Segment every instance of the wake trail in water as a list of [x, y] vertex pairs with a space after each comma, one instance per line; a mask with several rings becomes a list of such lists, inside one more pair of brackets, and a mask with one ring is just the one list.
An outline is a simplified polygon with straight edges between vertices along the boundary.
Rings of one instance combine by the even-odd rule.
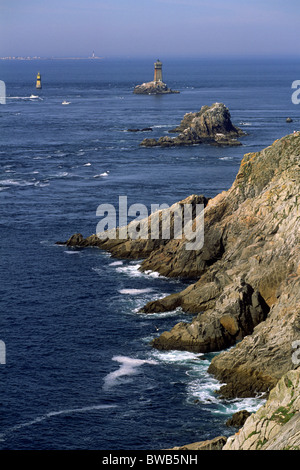
[[114, 408], [118, 405], [92, 405], [92, 406], [70, 409], [66, 409], [57, 411], [53, 411], [27, 422], [16, 425], [10, 428], [4, 433], [0, 434], [0, 440], [3, 440], [6, 434], [19, 430], [26, 427], [29, 427], [36, 424], [56, 416], [64, 415], [68, 415], [78, 413], [84, 413], [93, 411], [98, 410], [103, 410], [111, 408]]

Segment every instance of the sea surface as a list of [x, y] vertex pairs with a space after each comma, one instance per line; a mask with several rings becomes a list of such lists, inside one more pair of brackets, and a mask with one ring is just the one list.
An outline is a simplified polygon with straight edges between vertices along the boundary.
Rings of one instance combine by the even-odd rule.
[[[1, 229], [0, 338], [6, 344], [6, 364], [0, 364], [0, 449], [85, 449], [118, 450], [165, 449], [236, 432], [224, 423], [238, 409], [256, 410], [262, 403], [259, 399], [220, 400], [216, 393], [221, 384], [206, 372], [211, 360], [218, 352], [204, 355], [177, 351], [160, 352], [150, 346], [150, 340], [180, 321], [190, 321], [192, 317], [180, 310], [159, 314], [143, 315], [138, 311], [146, 302], [183, 289], [190, 281], [170, 280], [153, 273], [142, 273], [138, 270], [140, 261], [117, 260], [99, 249], [76, 250], [55, 244], [80, 231], [85, 237], [95, 232], [99, 219], [96, 215], [97, 206], [104, 203], [113, 204], [118, 212], [119, 196], [127, 196], [129, 205], [136, 203], [170, 205], [192, 194], [202, 194], [212, 197], [231, 186], [244, 154], [264, 148], [277, 139], [300, 128], [299, 107], [291, 103], [292, 82], [300, 78], [300, 64], [291, 60], [169, 60], [162, 57], [164, 82], [181, 94], [158, 96], [133, 95], [134, 85], [153, 80], [153, 60], [66, 60], [0, 61], [0, 79], [6, 81], [7, 105], [0, 105], [0, 225]], [[221, 148], [206, 145], [177, 148], [139, 148], [140, 141], [146, 137], [159, 137], [178, 124], [186, 112], [196, 111], [215, 102], [222, 102], [229, 107], [233, 122], [247, 132], [241, 147]], [[42, 74], [42, 90], [34, 89], [37, 72]], [[153, 128], [152, 132], [128, 132], [127, 128]], [[293, 123], [287, 124], [286, 117], [293, 117]]]

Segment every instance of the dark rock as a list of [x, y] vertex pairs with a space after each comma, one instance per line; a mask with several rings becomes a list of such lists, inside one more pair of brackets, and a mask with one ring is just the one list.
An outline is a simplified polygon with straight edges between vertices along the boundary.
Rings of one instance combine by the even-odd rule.
[[226, 422], [226, 426], [230, 427], [234, 427], [241, 428], [244, 424], [246, 420], [250, 415], [252, 413], [250, 413], [246, 410], [242, 410], [233, 414], [231, 418], [229, 418]]
[[143, 128], [141, 129], [137, 128], [133, 128], [127, 129], [127, 132], [140, 132], [153, 131], [153, 129], [149, 127], [145, 128]]

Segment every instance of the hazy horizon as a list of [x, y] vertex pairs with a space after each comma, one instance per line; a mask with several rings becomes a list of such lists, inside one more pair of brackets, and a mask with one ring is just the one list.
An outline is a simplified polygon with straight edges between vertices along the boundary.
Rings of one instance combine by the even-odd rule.
[[234, 58], [286, 57], [295, 58], [300, 56], [298, 44], [300, 9], [300, 2], [293, 0], [282, 1], [278, 0], [230, 0], [226, 2], [219, 0], [87, 0], [83, 3], [76, 0], [54, 0], [50, 3], [37, 0], [1, 0], [0, 11], [0, 57], [17, 56], [21, 57], [38, 56], [45, 58], [58, 57], [90, 57], [94, 51], [97, 57], [112, 58]]

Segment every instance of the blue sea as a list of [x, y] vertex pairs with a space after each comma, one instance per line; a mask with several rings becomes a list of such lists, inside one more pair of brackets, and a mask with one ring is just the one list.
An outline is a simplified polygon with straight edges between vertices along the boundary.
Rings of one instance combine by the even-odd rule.
[[[162, 58], [164, 82], [181, 94], [158, 96], [133, 95], [133, 86], [153, 79], [153, 60], [1, 60], [0, 79], [6, 82], [7, 101], [0, 107], [0, 223], [1, 231], [0, 338], [6, 344], [6, 364], [0, 364], [0, 449], [29, 450], [65, 449], [110, 450], [158, 450], [235, 433], [224, 424], [234, 412], [242, 409], [255, 410], [263, 403], [258, 399], [220, 400], [216, 392], [222, 385], [206, 372], [216, 352], [205, 355], [175, 351], [157, 351], [150, 346], [151, 340], [180, 321], [190, 321], [192, 316], [180, 310], [159, 314], [140, 314], [139, 309], [147, 302], [181, 290], [191, 282], [164, 278], [153, 272], [143, 273], [139, 271], [140, 260], [119, 260], [98, 249], [75, 250], [55, 244], [80, 231], [85, 237], [95, 232], [99, 218], [95, 213], [99, 204], [108, 203], [118, 208], [119, 196], [127, 196], [129, 204], [172, 204], [192, 194], [201, 194], [212, 197], [229, 188], [233, 182], [244, 154], [264, 148], [275, 140], [300, 128], [299, 107], [291, 103], [292, 82], [300, 78], [300, 64], [291, 60], [175, 60]], [[175, 148], [142, 148], [138, 145], [146, 137], [160, 137], [179, 124], [184, 114], [215, 102], [223, 102], [230, 110], [233, 123], [247, 132], [240, 147], [224, 148], [205, 145]], [[34, 88], [37, 72], [42, 74], [42, 91]], [[151, 127], [153, 132], [128, 132], [126, 129]], [[287, 124], [286, 117], [293, 117], [293, 123]]]

